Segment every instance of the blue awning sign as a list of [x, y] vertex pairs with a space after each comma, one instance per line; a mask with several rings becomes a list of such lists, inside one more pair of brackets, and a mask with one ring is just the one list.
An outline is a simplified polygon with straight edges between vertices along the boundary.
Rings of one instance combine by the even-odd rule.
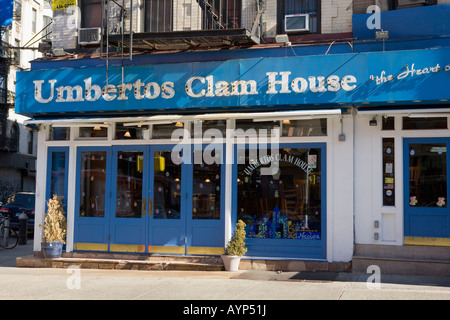
[[213, 109], [230, 108], [235, 110], [254, 107], [270, 109], [297, 106], [296, 108], [325, 107], [344, 105], [372, 105], [392, 103], [407, 104], [416, 101], [427, 103], [436, 103], [450, 99], [449, 87], [450, 83], [450, 48], [435, 49], [403, 51], [276, 58], [266, 58], [220, 61], [134, 66], [125, 66], [123, 79], [121, 67], [105, 68], [54, 69], [23, 72], [18, 72], [16, 86], [16, 112], [27, 115], [47, 114], [65, 112], [117, 112], [142, 110], [147, 111]]

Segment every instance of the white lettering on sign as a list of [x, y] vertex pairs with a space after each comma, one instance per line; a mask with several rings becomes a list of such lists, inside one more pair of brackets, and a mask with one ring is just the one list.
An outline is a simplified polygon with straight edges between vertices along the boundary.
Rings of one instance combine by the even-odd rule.
[[[172, 98], [176, 95], [174, 82], [168, 81], [161, 84], [154, 82], [145, 83], [138, 79], [133, 83], [125, 83], [117, 85], [109, 84], [102, 87], [92, 83], [92, 77], [83, 79], [83, 83], [73, 86], [56, 86], [58, 80], [54, 79], [46, 81], [40, 80], [33, 81], [35, 87], [34, 98], [38, 103], [61, 102], [81, 102], [85, 101], [92, 102], [102, 99], [109, 102], [114, 100], [123, 101], [133, 97], [137, 100], [162, 98], [167, 100]], [[267, 87], [266, 94], [299, 94], [309, 91], [313, 93], [336, 92], [340, 90], [351, 91], [357, 87], [357, 78], [352, 75], [346, 75], [341, 78], [337, 75], [300, 77], [291, 77], [292, 72], [267, 72]], [[256, 95], [260, 93], [257, 82], [253, 80], [240, 80], [229, 82], [217, 79], [212, 74], [205, 77], [195, 76], [188, 79], [185, 84], [185, 93], [191, 98], [204, 98], [252, 95]], [[48, 93], [48, 97], [43, 97], [43, 91]]]
[[422, 68], [416, 68], [415, 63], [412, 63], [411, 66], [407, 65], [406, 64], [404, 68], [405, 70], [395, 76], [391, 74], [388, 74], [383, 70], [379, 76], [375, 75], [370, 75], [370, 80], [375, 81], [377, 85], [379, 85], [388, 82], [421, 76], [429, 75], [435, 73], [439, 72], [443, 70], [447, 72], [450, 71], [450, 65], [447, 65], [443, 68], [438, 64]]
[[[337, 75], [332, 75], [326, 78], [322, 76], [311, 76], [307, 79], [299, 77], [292, 80], [290, 87], [295, 93], [303, 93], [309, 88], [313, 93], [331, 91], [335, 92], [340, 90], [341, 88], [346, 91], [351, 91], [355, 89], [357, 80], [354, 76], [348, 75], [344, 76], [341, 80]], [[267, 72], [268, 80], [268, 87], [267, 94], [288, 93], [292, 92], [289, 88], [289, 77], [292, 72], [280, 72], [281, 80], [276, 80], [278, 73], [276, 72]], [[281, 91], [276, 91], [278, 87]]]

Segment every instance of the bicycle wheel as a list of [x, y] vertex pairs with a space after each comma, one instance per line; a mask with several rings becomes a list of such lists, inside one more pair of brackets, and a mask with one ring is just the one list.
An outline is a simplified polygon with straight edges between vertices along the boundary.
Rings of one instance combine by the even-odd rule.
[[3, 224], [0, 228], [0, 246], [6, 249], [11, 249], [17, 246], [18, 242], [18, 236], [16, 232], [13, 229], [5, 227]]

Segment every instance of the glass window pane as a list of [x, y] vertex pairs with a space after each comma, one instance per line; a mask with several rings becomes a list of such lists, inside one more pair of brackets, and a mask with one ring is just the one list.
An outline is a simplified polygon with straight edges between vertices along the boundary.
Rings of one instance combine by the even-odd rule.
[[57, 140], [70, 140], [70, 128], [62, 127], [53, 127], [53, 125], [50, 129], [50, 135], [49, 139], [52, 140], [56, 141]]
[[201, 137], [210, 138], [215, 138], [226, 137], [226, 120], [205, 120], [203, 121], [196, 121], [192, 122], [191, 129], [191, 136], [201, 138]]
[[82, 20], [82, 26], [83, 28], [87, 28], [100, 27], [101, 25], [101, 1], [99, 0], [83, 0], [81, 6], [82, 14], [81, 12]]
[[292, 137], [305, 136], [327, 136], [327, 119], [314, 119], [312, 120], [282, 120], [283, 127], [282, 132], [282, 136]]
[[244, 134], [249, 136], [257, 134], [258, 135], [266, 135], [271, 136], [272, 130], [280, 128], [280, 121], [273, 121], [255, 122], [251, 119], [246, 119], [244, 120], [236, 120], [236, 135], [238, 135], [241, 133], [238, 131], [242, 130]]
[[64, 196], [64, 203], [66, 200], [65, 188], [66, 168], [66, 152], [62, 151], [56, 152], [56, 151], [51, 153], [51, 157], [52, 157], [51, 161], [52, 165], [51, 167], [50, 188], [50, 192], [49, 196], [51, 197], [54, 195]]
[[172, 0], [146, 0], [145, 5], [145, 32], [167, 32], [172, 31]]
[[105, 214], [105, 199], [106, 177], [106, 161], [107, 153], [103, 151], [93, 152], [81, 152], [80, 202], [80, 216], [87, 217], [103, 217]]
[[148, 130], [147, 126], [140, 126], [142, 127], [134, 126], [124, 126], [123, 123], [116, 123], [115, 139], [143, 139], [144, 137], [144, 130]]
[[79, 130], [79, 137], [82, 138], [107, 138], [107, 127], [80, 127]]
[[250, 161], [247, 154], [245, 164], [238, 164], [238, 194], [237, 198], [238, 206], [238, 219], [242, 219], [246, 224], [247, 238], [296, 239], [321, 240], [321, 205], [322, 201], [321, 186], [321, 148], [283, 148], [274, 158], [278, 161], [278, 170], [272, 175], [261, 175], [261, 169], [269, 165], [259, 160]]
[[410, 180], [409, 184], [410, 194], [410, 206], [423, 207], [447, 207], [447, 170], [446, 166], [447, 160], [447, 147], [445, 143], [428, 143], [426, 144], [410, 144], [409, 151], [409, 162]]
[[421, 118], [417, 118], [403, 117], [403, 130], [422, 130], [443, 129], [447, 129], [447, 117], [443, 117]]
[[394, 206], [395, 204], [395, 159], [394, 138], [383, 138], [382, 142], [383, 146], [383, 206]]
[[[192, 206], [193, 210], [192, 217], [194, 219], [220, 219], [221, 189], [221, 170], [220, 161], [216, 161], [212, 164], [208, 164], [203, 161], [201, 164], [194, 163], [193, 168], [193, 193]], [[203, 154], [203, 150], [195, 150], [194, 153], [194, 159], [198, 159], [195, 155], [197, 153]], [[220, 160], [220, 155], [216, 154], [215, 156]], [[216, 149], [216, 153], [220, 153], [220, 151]]]
[[184, 124], [180, 122], [175, 122], [177, 123], [167, 124], [153, 125], [152, 130], [152, 139], [171, 139], [173, 131], [177, 129], [182, 129], [184, 128]]
[[172, 158], [172, 151], [154, 151], [154, 187], [153, 210], [153, 219], [180, 219], [181, 199], [181, 165], [173, 163]]
[[395, 118], [393, 117], [382, 117], [382, 130], [395, 130]]
[[142, 151], [120, 151], [117, 156], [117, 175], [116, 198], [116, 217], [131, 218], [141, 218], [142, 200], [143, 165], [144, 160]]

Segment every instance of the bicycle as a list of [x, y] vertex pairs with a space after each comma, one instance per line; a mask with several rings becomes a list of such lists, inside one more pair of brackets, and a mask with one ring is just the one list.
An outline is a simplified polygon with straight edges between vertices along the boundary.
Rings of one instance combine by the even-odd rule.
[[11, 249], [17, 246], [18, 242], [18, 236], [15, 230], [14, 230], [10, 227], [9, 226], [9, 217], [5, 217], [1, 215], [0, 216], [0, 246], [6, 249]]

